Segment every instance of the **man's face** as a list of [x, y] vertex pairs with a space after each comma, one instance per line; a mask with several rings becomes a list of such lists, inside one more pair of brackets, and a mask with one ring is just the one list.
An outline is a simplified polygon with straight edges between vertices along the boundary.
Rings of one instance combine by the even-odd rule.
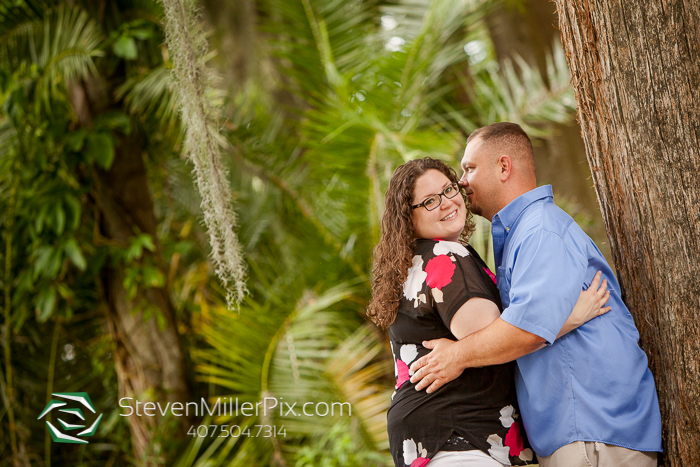
[[496, 158], [485, 150], [481, 137], [475, 137], [467, 146], [461, 162], [461, 167], [464, 172], [459, 184], [464, 187], [468, 198], [470, 210], [475, 214], [487, 218], [490, 222], [498, 210], [499, 190], [500, 186], [499, 179], [499, 167]]

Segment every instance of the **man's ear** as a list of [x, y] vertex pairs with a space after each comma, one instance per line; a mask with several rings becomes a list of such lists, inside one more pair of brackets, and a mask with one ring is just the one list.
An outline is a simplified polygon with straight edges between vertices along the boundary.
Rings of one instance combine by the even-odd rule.
[[500, 180], [503, 182], [507, 181], [512, 174], [513, 170], [513, 162], [509, 155], [504, 154], [499, 157], [497, 163], [498, 163], [499, 175]]

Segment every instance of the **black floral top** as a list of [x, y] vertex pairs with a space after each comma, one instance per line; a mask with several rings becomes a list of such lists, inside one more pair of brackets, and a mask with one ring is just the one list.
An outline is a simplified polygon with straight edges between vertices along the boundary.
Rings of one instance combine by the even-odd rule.
[[[397, 316], [390, 328], [391, 344], [395, 362], [396, 388], [388, 414], [388, 431], [391, 451], [396, 467], [424, 467], [438, 451], [479, 449], [505, 465], [523, 465], [536, 460], [527, 440], [519, 416], [514, 383], [515, 363], [467, 369], [456, 379], [430, 394], [423, 390], [417, 391], [411, 381], [409, 368], [412, 362], [431, 351], [421, 346], [421, 341], [442, 338], [457, 340], [448, 328], [452, 318], [465, 302], [474, 297], [491, 300], [502, 309], [495, 277], [471, 246], [455, 242], [419, 239], [417, 243], [413, 263], [403, 288], [404, 296], [400, 304]], [[460, 447], [454, 450], [455, 441]]]

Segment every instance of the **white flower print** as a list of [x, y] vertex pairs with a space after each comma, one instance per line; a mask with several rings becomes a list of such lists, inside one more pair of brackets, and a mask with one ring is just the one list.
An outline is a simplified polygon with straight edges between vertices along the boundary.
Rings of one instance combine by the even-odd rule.
[[514, 422], [513, 414], [514, 412], [514, 408], [512, 405], [508, 405], [500, 410], [500, 415], [501, 413], [500, 420], [504, 427], [509, 428]]
[[468, 256], [469, 254], [468, 250], [461, 244], [457, 242], [447, 241], [440, 241], [435, 244], [433, 248], [433, 252], [436, 256], [439, 255], [446, 255], [450, 253], [456, 254], [463, 257]]
[[444, 299], [443, 294], [441, 289], [435, 288], [431, 288], [431, 292], [434, 299], [436, 303], [443, 303]]
[[408, 365], [418, 356], [417, 350], [417, 346], [414, 344], [405, 344], [400, 347], [400, 359]]
[[495, 434], [491, 434], [487, 439], [487, 440], [491, 446], [488, 451], [492, 458], [505, 465], [511, 465], [509, 458], [509, 453], [510, 449], [503, 445], [503, 439], [499, 436]]
[[418, 457], [427, 457], [427, 449], [424, 449], [420, 441], [417, 446], [413, 439], [408, 439], [403, 441], [403, 451], [404, 463], [410, 466]]
[[[412, 260], [413, 266], [409, 269], [407, 278], [403, 286], [404, 297], [408, 300], [412, 300], [417, 301], [424, 282], [427, 277], [427, 273], [423, 271], [423, 258], [419, 255], [415, 255]], [[425, 302], [425, 295], [423, 294], [423, 302]]]
[[524, 461], [529, 461], [533, 460], [534, 454], [532, 450], [528, 448], [526, 448], [520, 453], [519, 458]]

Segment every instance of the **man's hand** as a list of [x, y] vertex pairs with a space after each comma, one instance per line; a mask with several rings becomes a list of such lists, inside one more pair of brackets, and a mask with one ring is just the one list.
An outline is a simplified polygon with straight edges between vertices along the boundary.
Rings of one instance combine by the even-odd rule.
[[410, 368], [414, 373], [410, 380], [413, 383], [419, 382], [416, 386], [416, 390], [421, 390], [427, 387], [427, 393], [431, 393], [447, 383], [459, 377], [464, 369], [463, 363], [460, 361], [457, 342], [445, 338], [428, 341], [424, 341], [422, 344], [425, 348], [432, 349], [432, 352], [414, 362]]

